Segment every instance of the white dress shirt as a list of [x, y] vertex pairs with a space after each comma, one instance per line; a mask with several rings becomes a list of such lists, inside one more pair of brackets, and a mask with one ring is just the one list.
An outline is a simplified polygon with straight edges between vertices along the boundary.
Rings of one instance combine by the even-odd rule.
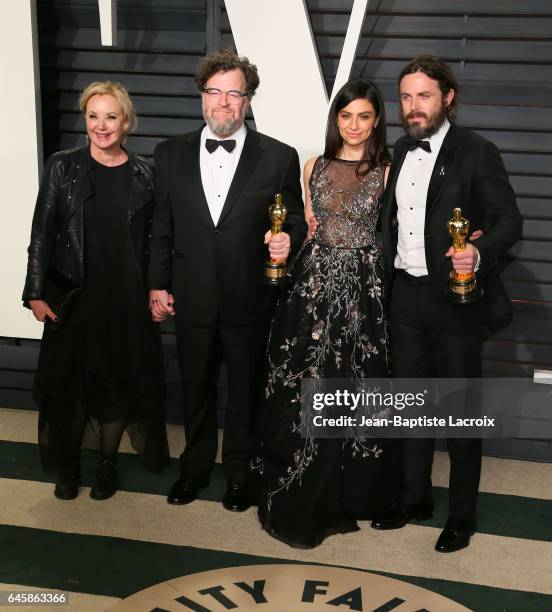
[[397, 203], [398, 233], [397, 253], [394, 264], [396, 268], [405, 270], [413, 276], [423, 276], [428, 274], [426, 260], [424, 235], [426, 204], [429, 185], [436, 161], [444, 139], [450, 127], [450, 122], [446, 118], [444, 123], [434, 135], [425, 140], [429, 141], [431, 149], [429, 153], [419, 147], [413, 151], [407, 152], [397, 180], [395, 194]]
[[215, 226], [218, 222], [243, 149], [246, 136], [246, 128], [244, 124], [228, 138], [236, 141], [236, 145], [232, 152], [228, 152], [220, 145], [213, 153], [209, 153], [205, 147], [206, 139], [222, 140], [221, 138], [213, 134], [208, 125], [205, 126], [201, 134], [200, 145], [200, 166], [202, 185], [212, 219]]

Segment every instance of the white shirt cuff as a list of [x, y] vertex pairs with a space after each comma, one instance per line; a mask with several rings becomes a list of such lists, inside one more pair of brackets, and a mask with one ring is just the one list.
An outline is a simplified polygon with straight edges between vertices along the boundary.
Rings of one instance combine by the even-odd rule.
[[477, 258], [476, 263], [474, 268], [474, 272], [477, 272], [480, 267], [481, 261], [480, 253], [476, 247], [474, 247], [476, 251], [477, 255]]

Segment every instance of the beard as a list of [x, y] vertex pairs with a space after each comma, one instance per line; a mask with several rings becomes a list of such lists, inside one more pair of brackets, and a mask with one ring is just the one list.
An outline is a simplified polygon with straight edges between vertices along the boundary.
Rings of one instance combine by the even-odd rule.
[[[447, 108], [443, 103], [438, 112], [430, 116], [420, 112], [412, 112], [405, 116], [401, 107], [400, 112], [400, 118], [404, 129], [409, 136], [418, 139], [422, 139], [429, 138], [437, 132], [443, 124], [447, 116]], [[409, 120], [414, 118], [422, 118], [426, 119], [427, 123], [425, 127], [419, 124], [410, 124]]]
[[207, 112], [204, 110], [204, 118], [213, 134], [221, 138], [225, 138], [232, 135], [240, 128], [244, 121], [245, 111], [236, 117], [229, 117], [222, 121], [216, 119], [211, 112]]

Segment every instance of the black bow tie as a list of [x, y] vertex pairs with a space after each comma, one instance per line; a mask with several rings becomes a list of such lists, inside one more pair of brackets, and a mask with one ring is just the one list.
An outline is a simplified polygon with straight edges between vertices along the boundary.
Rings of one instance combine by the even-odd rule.
[[409, 138], [407, 141], [407, 147], [409, 151], [414, 151], [417, 147], [421, 148], [430, 154], [431, 150], [429, 141], [425, 140], [421, 140], [413, 138]]
[[236, 145], [236, 140], [221, 140], [211, 139], [207, 138], [205, 143], [205, 147], [209, 153], [213, 153], [220, 145], [229, 153], [233, 151]]

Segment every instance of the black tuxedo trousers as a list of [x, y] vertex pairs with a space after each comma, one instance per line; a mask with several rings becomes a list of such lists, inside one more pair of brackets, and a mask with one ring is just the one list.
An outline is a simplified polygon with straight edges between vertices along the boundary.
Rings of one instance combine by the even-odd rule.
[[180, 458], [180, 469], [182, 477], [207, 479], [214, 464], [218, 445], [218, 439], [215, 385], [221, 362], [226, 366], [228, 386], [228, 400], [224, 423], [224, 436], [222, 450], [222, 463], [227, 483], [245, 484], [248, 468], [252, 429], [255, 422], [268, 333], [269, 320], [261, 320], [250, 326], [235, 326], [221, 322], [211, 325], [195, 325], [177, 319], [177, 342], [183, 389], [184, 422], [186, 446]]
[[[481, 374], [481, 337], [476, 329], [474, 333], [454, 334], [442, 329], [437, 312], [439, 305], [434, 297], [428, 277], [418, 279], [399, 272], [394, 278], [392, 291], [390, 317], [392, 360], [394, 376], [400, 378], [478, 378]], [[431, 474], [434, 446], [434, 439], [407, 439], [396, 444], [391, 486], [394, 490], [391, 496], [407, 507], [418, 505], [432, 506], [432, 491]], [[475, 518], [476, 504], [481, 465], [481, 440], [470, 438], [448, 438], [447, 443], [451, 466], [449, 484], [449, 515], [453, 520], [470, 522]]]

